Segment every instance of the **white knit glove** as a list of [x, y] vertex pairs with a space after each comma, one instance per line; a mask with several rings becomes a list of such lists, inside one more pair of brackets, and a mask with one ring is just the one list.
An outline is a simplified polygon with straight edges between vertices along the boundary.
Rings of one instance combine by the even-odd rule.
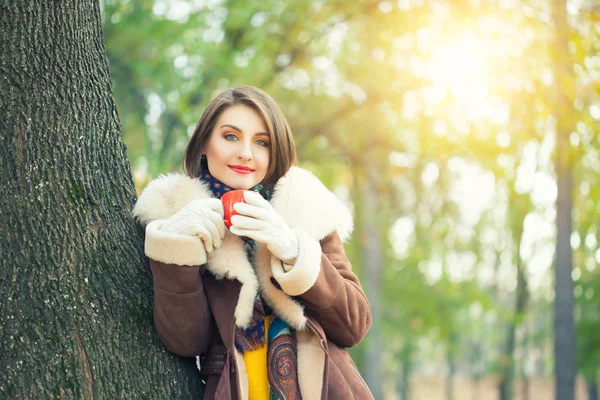
[[161, 231], [179, 234], [199, 237], [202, 241], [205, 249], [207, 253], [211, 253], [215, 249], [220, 247], [225, 233], [225, 227], [223, 217], [224, 213], [222, 204], [219, 199], [210, 198], [194, 200], [168, 219], [165, 222], [161, 227]]
[[266, 244], [268, 249], [278, 258], [286, 264], [290, 265], [294, 265], [299, 253], [299, 247], [298, 240], [295, 234], [288, 226], [282, 218], [274, 209], [269, 202], [256, 192], [246, 191], [244, 195], [245, 203], [239, 202], [234, 205], [234, 209], [240, 214], [231, 217], [231, 224], [230, 231], [236, 235], [248, 237], [258, 242]]

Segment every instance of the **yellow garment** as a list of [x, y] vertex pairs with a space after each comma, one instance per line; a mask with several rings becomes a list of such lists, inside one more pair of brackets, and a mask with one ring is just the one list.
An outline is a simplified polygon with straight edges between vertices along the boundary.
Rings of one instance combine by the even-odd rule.
[[[269, 400], [269, 386], [267, 368], [267, 353], [268, 347], [266, 342], [262, 347], [256, 350], [242, 353], [245, 364], [248, 377], [249, 400]], [[268, 340], [268, 332], [270, 324], [270, 317], [265, 316], [264, 324], [265, 326], [265, 340]]]

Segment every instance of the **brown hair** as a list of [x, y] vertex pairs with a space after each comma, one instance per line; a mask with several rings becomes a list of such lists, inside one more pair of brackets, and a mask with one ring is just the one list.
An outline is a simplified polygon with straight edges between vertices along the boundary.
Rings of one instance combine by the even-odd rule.
[[296, 152], [291, 130], [281, 110], [275, 101], [263, 90], [250, 86], [241, 86], [224, 91], [215, 97], [208, 105], [197, 124], [191, 138], [183, 155], [182, 164], [184, 172], [189, 176], [194, 178], [198, 176], [202, 167], [201, 160], [202, 150], [210, 138], [215, 125], [222, 112], [227, 108], [234, 105], [242, 104], [250, 107], [261, 115], [266, 125], [271, 138], [269, 167], [262, 184], [273, 184], [287, 172], [294, 164], [296, 160]]

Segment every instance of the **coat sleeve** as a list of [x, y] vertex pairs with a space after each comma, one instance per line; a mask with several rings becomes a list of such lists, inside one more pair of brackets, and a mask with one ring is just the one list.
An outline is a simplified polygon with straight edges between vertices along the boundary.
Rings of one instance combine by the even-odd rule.
[[167, 349], [176, 354], [187, 357], [193, 357], [202, 353], [206, 350], [214, 331], [214, 324], [212, 315], [204, 292], [200, 270], [200, 265], [206, 263], [206, 254], [199, 238], [182, 235], [166, 233], [159, 230], [161, 221], [156, 221], [149, 224], [146, 229], [145, 252], [150, 258], [150, 263], [154, 284], [154, 319], [157, 332]]
[[295, 230], [299, 240], [300, 252], [295, 264], [287, 273], [282, 269], [273, 268], [273, 274], [284, 292], [299, 299], [304, 303], [306, 312], [317, 320], [330, 340], [343, 347], [351, 347], [359, 343], [364, 337], [370, 328], [372, 321], [370, 305], [358, 279], [352, 270], [352, 266], [345, 253], [344, 245], [336, 231], [318, 242], [299, 230]]

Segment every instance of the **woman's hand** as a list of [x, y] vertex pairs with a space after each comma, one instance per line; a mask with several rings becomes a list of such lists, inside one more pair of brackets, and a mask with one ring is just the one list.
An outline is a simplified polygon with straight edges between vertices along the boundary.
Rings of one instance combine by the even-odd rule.
[[239, 202], [234, 205], [234, 209], [239, 213], [231, 217], [231, 224], [230, 231], [236, 235], [248, 237], [258, 242], [266, 244], [269, 250], [278, 258], [288, 265], [294, 265], [298, 255], [298, 240], [295, 234], [288, 226], [282, 218], [274, 209], [269, 202], [256, 192], [248, 191], [244, 194], [245, 203]]
[[225, 233], [225, 227], [223, 219], [223, 207], [221, 201], [217, 199], [212, 198], [208, 199], [199, 199], [191, 202], [171, 217], [167, 219], [160, 229], [165, 232], [194, 236], [198, 236], [202, 241], [207, 253], [211, 253], [215, 249], [220, 247]]

